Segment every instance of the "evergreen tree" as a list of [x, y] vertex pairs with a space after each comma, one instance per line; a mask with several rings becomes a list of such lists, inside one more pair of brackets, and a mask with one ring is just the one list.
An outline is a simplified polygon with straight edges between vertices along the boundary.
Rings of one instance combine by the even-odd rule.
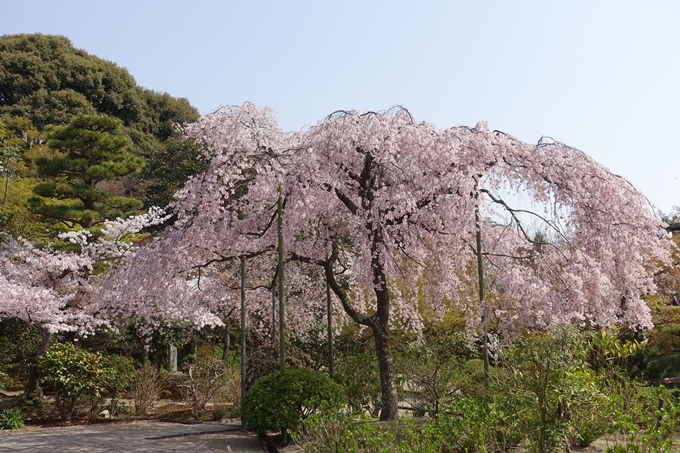
[[[173, 194], [192, 175], [203, 167], [196, 160], [199, 152], [191, 143], [180, 143], [178, 126], [193, 122], [199, 118], [199, 113], [187, 100], [138, 86], [133, 76], [124, 68], [74, 47], [67, 37], [37, 34], [0, 35], [0, 117], [29, 121], [30, 128], [41, 133], [51, 125], [66, 125], [78, 114], [90, 115], [99, 114], [109, 115], [122, 121], [124, 134], [128, 136], [131, 142], [127, 148], [129, 152], [144, 159], [148, 165], [142, 174], [126, 178], [118, 183], [148, 203], [164, 206], [171, 202]], [[39, 156], [26, 154], [24, 146], [21, 158], [28, 162]]]
[[[121, 121], [108, 116], [79, 114], [68, 125], [54, 127], [48, 130], [48, 146], [60, 154], [52, 158], [41, 157], [35, 160], [39, 176], [54, 178], [49, 182], [38, 184], [34, 189], [34, 193], [39, 196], [29, 200], [31, 210], [45, 217], [59, 221], [72, 228], [76, 225], [86, 228], [92, 228], [104, 220], [132, 215], [144, 205], [140, 200], [114, 193], [101, 187], [102, 183], [140, 171], [143, 165], [143, 159], [133, 155], [126, 150], [129, 140], [122, 130]], [[59, 201], [48, 201], [44, 198], [51, 198]]]

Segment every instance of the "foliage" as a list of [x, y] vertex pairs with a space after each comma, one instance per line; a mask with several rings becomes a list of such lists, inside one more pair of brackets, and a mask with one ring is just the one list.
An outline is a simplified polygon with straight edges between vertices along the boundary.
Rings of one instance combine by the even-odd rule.
[[[248, 336], [251, 340], [249, 344], [250, 348], [247, 355], [246, 373], [247, 388], [251, 388], [254, 384], [262, 378], [280, 370], [280, 361], [279, 359], [280, 349], [278, 344], [274, 345], [269, 341], [255, 332], [250, 331]], [[306, 353], [293, 342], [287, 340], [286, 345], [286, 367], [291, 369], [302, 368], [306, 368], [312, 366], [312, 361], [308, 354]]]
[[673, 445], [673, 436], [680, 425], [680, 405], [675, 395], [663, 388], [642, 387], [635, 384], [621, 388], [618, 392], [612, 393], [610, 406], [611, 414], [610, 427], [607, 438], [608, 442], [613, 443], [612, 450], [646, 453], [668, 453], [675, 451]]
[[334, 382], [326, 375], [322, 373], [303, 368], [297, 368], [271, 374], [257, 381], [248, 391], [241, 407], [243, 419], [253, 428], [259, 431], [285, 429], [296, 429], [301, 421], [320, 409], [322, 402], [337, 410], [342, 405], [344, 398], [342, 387]]
[[151, 181], [144, 188], [144, 201], [147, 206], [166, 206], [172, 202], [174, 194], [181, 189], [187, 180], [192, 176], [204, 170], [207, 164], [204, 160], [199, 159], [200, 155], [198, 147], [190, 140], [184, 140], [177, 137], [170, 137], [163, 144], [161, 148], [148, 158], [147, 163], [140, 176], [145, 181]]
[[[527, 425], [522, 421], [527, 408], [519, 395], [501, 387], [491, 389], [488, 396], [467, 396], [459, 398], [435, 419], [427, 419], [381, 423], [353, 418], [332, 410], [324, 410], [312, 415], [303, 421], [294, 436], [299, 445], [307, 452], [322, 453], [352, 452], [356, 453], [419, 452], [429, 453], [456, 451], [471, 453], [499, 453], [517, 451], [520, 445], [529, 445], [531, 451], [535, 451], [533, 444], [525, 442], [535, 434], [526, 431]], [[672, 436], [678, 424], [678, 409], [676, 400], [659, 410], [658, 397], [662, 394], [665, 402], [670, 395], [662, 390], [639, 388], [627, 397], [620, 393], [612, 393], [612, 405], [605, 401], [606, 411], [615, 410], [605, 416], [610, 433], [606, 436], [608, 453], [669, 453], [673, 451]], [[570, 445], [549, 451], [571, 451]], [[622, 399], [631, 398], [627, 405], [622, 405]]]
[[83, 113], [90, 114], [95, 111], [123, 118], [128, 122], [137, 121], [143, 110], [143, 101], [132, 76], [124, 69], [114, 64], [89, 55], [74, 48], [66, 37], [35, 34], [31, 35], [5, 35], [0, 40], [0, 53], [3, 63], [3, 76], [0, 80], [0, 105], [2, 111], [29, 118], [36, 125], [43, 126], [47, 124], [66, 123], [69, 119], [65, 112]]
[[466, 367], [462, 365], [476, 356], [461, 333], [443, 330], [438, 332], [425, 331], [421, 342], [415, 342], [408, 345], [402, 353], [397, 355], [396, 371], [402, 376], [405, 396], [417, 412], [429, 411], [430, 415], [436, 417], [442, 404], [450, 403], [458, 394], [474, 392], [473, 388], [478, 387], [484, 382], [483, 369], [479, 368], [475, 374], [472, 362]]
[[[597, 438], [605, 436], [612, 442], [641, 446], [649, 451], [663, 451], [678, 422], [676, 399], [668, 392], [645, 388], [630, 383], [625, 375], [596, 374], [590, 364], [600, 363], [597, 358], [609, 357], [627, 343], [618, 339], [619, 346], [615, 346], [615, 335], [603, 344], [600, 340], [611, 334], [601, 334], [593, 341], [591, 333], [581, 334], [571, 329], [553, 332], [535, 332], [520, 339], [501, 357], [492, 376], [493, 384], [484, 392], [457, 392], [449, 403], [442, 404], [437, 417], [417, 420], [412, 425], [398, 422], [381, 424], [363, 422], [331, 412], [317, 414], [302, 423], [297, 437], [306, 451], [430, 451], [509, 452], [521, 445], [533, 452], [567, 451], [572, 448], [585, 446]], [[661, 395], [666, 403], [661, 413], [658, 407], [658, 400]], [[458, 362], [457, 366], [461, 371], [466, 365]], [[644, 436], [646, 447], [639, 441]]]
[[[4, 146], [17, 147], [20, 157], [18, 172], [12, 167], [12, 186], [19, 177], [34, 177], [30, 162], [37, 157], [56, 157], [46, 150], [44, 132], [50, 126], [64, 126], [79, 115], [103, 115], [116, 118], [122, 122], [121, 133], [129, 138], [129, 152], [145, 159], [156, 171], [144, 174], [142, 179], [128, 176], [117, 180], [115, 185], [109, 183], [106, 189], [122, 197], [134, 196], [166, 205], [171, 198], [173, 189], [182, 185], [197, 164], [194, 151], [183, 145], [178, 145], [174, 138], [179, 134], [179, 127], [198, 118], [199, 112], [185, 99], [139, 87], [126, 69], [75, 48], [66, 37], [38, 34], [23, 34], [0, 36], [0, 59], [3, 63], [0, 75], [0, 116], [7, 128], [0, 127], [0, 158], [4, 167], [7, 162], [2, 156]], [[6, 211], [4, 203], [0, 209], [0, 227], [16, 236], [21, 235], [32, 240], [52, 240], [56, 235], [54, 231], [43, 231], [48, 224], [28, 215], [30, 223], [11, 215], [15, 212], [26, 218], [24, 204], [8, 202], [13, 208]], [[15, 187], [10, 187], [10, 197], [19, 195], [23, 197], [23, 192]], [[30, 181], [31, 185], [38, 183], [59, 183], [50, 177], [48, 181]], [[147, 186], [150, 193], [146, 196]]]
[[15, 116], [24, 116], [41, 128], [49, 124], [66, 124], [74, 115], [99, 113], [119, 118], [127, 125], [165, 140], [173, 131], [173, 124], [198, 119], [198, 114], [186, 99], [173, 98], [166, 93], [159, 93], [139, 87], [126, 69], [75, 48], [67, 37], [36, 34], [22, 34], [0, 36], [0, 58], [3, 62], [3, 72], [0, 78], [0, 113], [10, 113]]
[[347, 417], [334, 411], [328, 411], [322, 406], [320, 411], [311, 415], [301, 423], [300, 429], [291, 433], [292, 438], [300, 448], [309, 453], [330, 453], [351, 452], [356, 451], [356, 441], [351, 431], [353, 422]]
[[119, 355], [108, 355], [103, 357], [103, 376], [107, 391], [111, 396], [111, 400], [108, 409], [111, 417], [115, 417], [120, 409], [119, 396], [132, 385], [134, 379], [135, 373], [134, 363], [131, 358]]
[[674, 354], [660, 355], [654, 355], [650, 357], [647, 357], [647, 361], [644, 373], [644, 378], [653, 381], [660, 382], [663, 378], [676, 376], [680, 375], [680, 353], [672, 353]]
[[19, 408], [10, 408], [12, 409], [7, 409], [2, 413], [0, 413], [0, 430], [6, 430], [19, 429], [25, 426], [24, 422], [23, 417]]
[[[326, 409], [318, 413], [314, 414], [302, 422], [302, 428], [293, 436], [306, 452], [324, 453], [361, 452], [378, 452], [397, 451], [394, 433], [380, 424], [358, 421], [332, 410]], [[421, 451], [426, 452], [426, 450], [414, 449], [413, 451]]]
[[11, 382], [22, 381], [27, 379], [29, 371], [41, 342], [41, 335], [37, 328], [17, 319], [6, 319], [0, 321], [0, 370], [6, 373], [5, 380]]
[[121, 122], [113, 117], [94, 115], [77, 115], [67, 125], [53, 127], [48, 132], [48, 146], [61, 154], [51, 158], [39, 158], [35, 161], [39, 175], [54, 178], [52, 182], [41, 183], [34, 188], [34, 192], [41, 197], [55, 199], [62, 202], [47, 203], [43, 198], [34, 198], [29, 201], [32, 210], [46, 217], [58, 220], [72, 228], [76, 225], [86, 228], [91, 228], [107, 219], [124, 218], [137, 213], [142, 206], [142, 202], [133, 198], [114, 194], [101, 188], [100, 183], [131, 174], [140, 170], [144, 164], [142, 159], [127, 152], [128, 138], [121, 133]]
[[572, 421], [577, 420], [582, 413], [587, 413], [598, 406], [602, 398], [593, 372], [587, 365], [586, 359], [590, 348], [586, 338], [574, 329], [564, 329], [557, 332], [537, 332], [525, 338], [519, 339], [508, 352], [506, 358], [509, 367], [512, 371], [512, 382], [515, 392], [525, 401], [526, 413], [522, 418], [531, 449], [538, 453], [546, 453], [570, 443], [569, 436], [578, 437], [580, 433], [571, 433]]
[[134, 375], [132, 386], [132, 395], [134, 400], [135, 414], [144, 416], [148, 414], [150, 410], [158, 399], [160, 388], [160, 376], [158, 371], [149, 361], [145, 361]]
[[220, 359], [215, 357], [207, 356], [198, 356], [194, 362], [186, 365], [186, 368], [182, 374], [177, 376], [174, 380], [180, 389], [183, 399], [188, 405], [193, 415], [197, 418], [205, 411], [207, 405], [228, 388], [231, 382], [235, 380], [237, 376], [234, 368]]
[[376, 417], [379, 413], [381, 392], [378, 364], [375, 354], [371, 351], [354, 351], [338, 354], [335, 361], [334, 378], [343, 386], [347, 399], [347, 405], [352, 412], [359, 413], [367, 411]]
[[54, 389], [57, 393], [56, 404], [62, 416], [62, 420], [69, 421], [77, 402], [84, 397], [99, 398], [106, 390], [106, 382], [103, 376], [103, 370], [102, 357], [100, 353], [94, 353], [83, 350], [70, 343], [55, 343], [47, 351], [40, 360], [38, 367], [42, 382]]
[[475, 404], [468, 400], [466, 404], [461, 405], [457, 408], [472, 411], [465, 418], [444, 412], [438, 419], [414, 419], [391, 422], [380, 422], [358, 419], [331, 411], [325, 411], [312, 415], [301, 424], [301, 429], [293, 435], [305, 452], [316, 453], [339, 453], [343, 452], [362, 453], [409, 453], [413, 452], [434, 453], [458, 451], [473, 453], [509, 452], [516, 448], [516, 443], [504, 443], [502, 437], [503, 431], [516, 428], [512, 423], [512, 412], [507, 413], [509, 424], [500, 425], [493, 412], [485, 404]]
[[642, 352], [646, 348], [647, 344], [646, 340], [641, 342], [635, 339], [624, 339], [620, 329], [600, 329], [589, 334], [589, 343], [587, 359], [588, 363], [595, 373], [605, 378], [617, 373], [624, 373], [628, 371], [628, 360], [632, 357]]
[[28, 238], [39, 243], [47, 243], [52, 241], [56, 238], [60, 231], [59, 226], [50, 219], [45, 219], [41, 216], [32, 212], [28, 208], [28, 200], [36, 195], [32, 192], [32, 188], [40, 181], [38, 179], [19, 176], [13, 178], [13, 182], [9, 187], [9, 197], [7, 203], [0, 205], [0, 231], [5, 233], [14, 238], [19, 237]]
[[49, 221], [45, 221], [27, 209], [28, 199], [34, 196], [32, 189], [40, 180], [36, 179], [36, 173], [33, 168], [33, 159], [40, 157], [51, 157], [51, 151], [47, 149], [44, 133], [33, 126], [28, 119], [20, 117], [0, 116], [0, 175], [4, 178], [0, 207], [0, 230], [9, 234], [14, 237], [21, 236], [36, 241], [48, 241], [56, 236], [57, 230]]

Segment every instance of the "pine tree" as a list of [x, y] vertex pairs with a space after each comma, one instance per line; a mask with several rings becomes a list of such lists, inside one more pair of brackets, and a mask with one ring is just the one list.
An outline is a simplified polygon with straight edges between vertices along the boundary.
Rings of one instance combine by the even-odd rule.
[[[123, 133], [121, 121], [112, 117], [101, 115], [87, 115], [81, 114], [73, 118], [69, 124], [51, 128], [47, 135], [49, 147], [58, 153], [57, 157], [49, 158], [42, 157], [35, 160], [39, 175], [44, 177], [57, 178], [49, 182], [38, 184], [34, 189], [34, 193], [39, 196], [28, 200], [31, 210], [45, 217], [57, 220], [72, 228], [76, 225], [86, 228], [91, 228], [107, 219], [132, 215], [144, 205], [141, 201], [131, 197], [116, 195], [100, 187], [100, 183], [112, 180], [140, 171], [144, 163], [142, 158], [133, 155], [125, 149], [130, 145], [128, 137]], [[48, 202], [49, 198], [59, 200]]]

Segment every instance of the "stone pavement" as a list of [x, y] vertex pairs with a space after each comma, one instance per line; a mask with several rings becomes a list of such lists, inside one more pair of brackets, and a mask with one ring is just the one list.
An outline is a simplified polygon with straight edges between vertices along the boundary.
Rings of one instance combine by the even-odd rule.
[[263, 443], [254, 432], [241, 433], [239, 422], [198, 424], [187, 424], [153, 421], [138, 421], [127, 423], [118, 423], [37, 429], [25, 429], [13, 431], [0, 431], [0, 452], [51, 453], [71, 452], [86, 453], [115, 452], [150, 452], [154, 453], [177, 452], [210, 452], [259, 453], [268, 452]]

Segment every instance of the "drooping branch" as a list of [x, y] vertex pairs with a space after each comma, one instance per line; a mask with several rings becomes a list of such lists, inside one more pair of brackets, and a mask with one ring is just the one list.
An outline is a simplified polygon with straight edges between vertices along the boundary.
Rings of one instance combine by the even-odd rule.
[[255, 258], [269, 252], [273, 251], [275, 247], [271, 245], [257, 251], [244, 253], [236, 255], [222, 255], [218, 252], [213, 252], [219, 257], [217, 258], [211, 259], [199, 264], [192, 265], [192, 269], [197, 269], [206, 268], [214, 264], [234, 261], [243, 257], [246, 259], [250, 259]]
[[353, 215], [357, 215], [358, 208], [354, 202], [350, 198], [337, 188], [333, 188], [328, 184], [323, 185], [326, 187], [328, 191], [333, 190], [336, 195], [340, 201], [344, 204]]
[[509, 212], [526, 241], [536, 245], [555, 245], [542, 241], [536, 241], [530, 237], [524, 228], [522, 223], [517, 214], [520, 213], [528, 214], [536, 217], [542, 220], [547, 225], [560, 235], [560, 236], [565, 242], [567, 244], [571, 245], [569, 240], [555, 224], [551, 221], [533, 211], [511, 208], [502, 198], [495, 196], [487, 189], [479, 189], [480, 193], [486, 194], [493, 202], [501, 205]]
[[359, 324], [369, 327], [373, 327], [373, 322], [372, 317], [358, 311], [351, 305], [348, 294], [336, 280], [334, 270], [334, 266], [338, 260], [339, 256], [339, 248], [336, 242], [333, 242], [331, 254], [324, 260], [318, 259], [314, 259], [291, 252], [290, 257], [291, 260], [319, 266], [323, 268], [325, 273], [326, 279], [330, 287], [339, 299], [345, 311], [350, 318]]

